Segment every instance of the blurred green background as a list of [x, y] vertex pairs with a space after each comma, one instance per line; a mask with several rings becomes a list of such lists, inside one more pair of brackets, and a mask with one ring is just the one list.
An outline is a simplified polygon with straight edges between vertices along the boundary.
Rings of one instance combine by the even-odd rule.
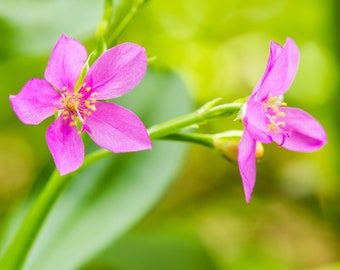
[[[263, 0], [253, 1], [185, 0], [162, 1], [150, 0], [140, 11], [120, 38], [119, 42], [129, 41], [138, 43], [145, 47], [149, 57], [158, 57], [150, 66], [150, 72], [174, 72], [181, 78], [186, 93], [177, 96], [180, 100], [189, 94], [193, 109], [216, 97], [221, 97], [225, 103], [249, 95], [264, 71], [268, 55], [270, 39], [284, 45], [286, 37], [294, 38], [300, 50], [300, 66], [295, 80], [285, 99], [289, 106], [305, 109], [321, 122], [328, 134], [328, 144], [320, 151], [308, 154], [291, 152], [274, 145], [265, 145], [265, 157], [258, 166], [257, 181], [251, 204], [245, 203], [241, 181], [237, 167], [227, 162], [213, 151], [200, 146], [191, 145], [186, 154], [180, 154], [185, 158], [181, 167], [165, 195], [153, 209], [128, 233], [89, 259], [80, 269], [117, 269], [121, 270], [154, 269], [319, 269], [340, 269], [340, 205], [339, 128], [339, 63], [340, 59], [339, 18], [340, 4], [335, 0], [279, 0], [275, 1]], [[8, 95], [18, 93], [27, 80], [33, 77], [42, 77], [51, 51], [59, 36], [64, 33], [86, 43], [89, 49], [93, 48], [93, 36], [103, 10], [103, 1], [77, 0], [32, 1], [16, 0], [12, 1], [0, 0], [0, 136], [0, 209], [3, 227], [19, 206], [24, 205], [29, 193], [40, 189], [53, 166], [45, 141], [45, 132], [50, 120], [38, 126], [26, 126], [19, 121], [10, 108]], [[213, 133], [242, 127], [228, 118], [206, 124], [200, 131]], [[182, 100], [164, 101], [175, 115], [179, 115], [178, 106]], [[162, 91], [162, 85], [151, 84], [155, 91]], [[150, 111], [144, 114], [157, 114], [162, 112]], [[118, 7], [125, 1], [115, 1]], [[41, 179], [38, 185], [34, 179]], [[147, 94], [145, 100], [152, 99]], [[133, 196], [129, 201], [134, 204]], [[110, 208], [105, 214], [110, 215]]]

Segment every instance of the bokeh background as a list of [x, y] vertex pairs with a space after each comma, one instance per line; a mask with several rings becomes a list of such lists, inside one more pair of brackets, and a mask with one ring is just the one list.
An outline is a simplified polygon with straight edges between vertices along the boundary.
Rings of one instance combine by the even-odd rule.
[[[121, 270], [154, 269], [324, 269], [340, 269], [340, 213], [339, 120], [340, 87], [338, 78], [340, 57], [339, 18], [340, 4], [335, 0], [283, 0], [271, 1], [267, 0], [249, 1], [189, 0], [158, 1], [150, 0], [140, 11], [119, 39], [119, 43], [126, 41], [136, 42], [145, 47], [149, 57], [157, 57], [150, 65], [150, 73], [164, 72], [175, 74], [184, 93], [178, 95], [178, 99], [165, 101], [176, 117], [180, 103], [189, 97], [193, 109], [219, 96], [225, 103], [249, 95], [264, 71], [268, 55], [270, 39], [284, 45], [286, 37], [294, 38], [300, 50], [300, 65], [295, 81], [284, 98], [290, 107], [301, 107], [319, 120], [327, 131], [328, 143], [321, 151], [307, 154], [291, 152], [274, 145], [265, 145], [265, 157], [258, 166], [257, 182], [251, 204], [245, 203], [241, 181], [237, 167], [229, 163], [210, 149], [191, 144], [183, 156], [182, 164], [162, 197], [131, 230], [110, 245], [106, 245], [83, 265], [80, 269], [117, 269]], [[45, 132], [50, 120], [38, 126], [25, 126], [19, 121], [10, 108], [8, 96], [18, 93], [27, 80], [33, 77], [42, 77], [51, 50], [62, 32], [82, 41], [91, 49], [95, 31], [103, 10], [103, 1], [60, 0], [46, 1], [0, 0], [0, 207], [2, 227], [6, 227], [10, 218], [26, 201], [32, 191], [39, 191], [53, 166], [45, 141]], [[202, 127], [200, 131], [213, 133], [242, 127], [230, 118], [211, 122]], [[160, 92], [167, 86], [151, 83], [148, 87]], [[150, 100], [152, 96], [140, 94], [141, 99]], [[132, 196], [130, 204], [137, 203]], [[159, 114], [157, 110], [147, 114]], [[118, 6], [124, 1], [115, 1]], [[161, 154], [166, 158], [167, 152]]]

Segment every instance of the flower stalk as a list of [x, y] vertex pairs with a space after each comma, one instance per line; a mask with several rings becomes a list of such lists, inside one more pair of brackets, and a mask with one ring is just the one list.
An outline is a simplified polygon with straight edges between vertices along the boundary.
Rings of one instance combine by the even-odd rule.
[[10, 245], [9, 245], [0, 262], [0, 269], [11, 270], [21, 269], [24, 264], [25, 260], [34, 241], [39, 232], [42, 225], [55, 202], [61, 193], [71, 180], [73, 175], [71, 174], [65, 176], [61, 176], [55, 168], [49, 179], [46, 186], [31, 208], [21, 226]]
[[112, 46], [115, 45], [118, 38], [132, 20], [138, 12], [143, 5], [148, 1], [146, 0], [136, 0], [135, 2], [130, 9], [125, 15], [124, 17], [117, 26], [113, 27], [114, 31], [111, 33], [109, 35], [107, 42], [108, 46]]
[[148, 132], [151, 139], [160, 139], [166, 136], [180, 131], [195, 125], [200, 125], [204, 123], [209, 120], [216, 118], [229, 116], [239, 111], [243, 104], [238, 102], [220, 105], [211, 107], [209, 102], [196, 111], [194, 112], [154, 126], [148, 129]]

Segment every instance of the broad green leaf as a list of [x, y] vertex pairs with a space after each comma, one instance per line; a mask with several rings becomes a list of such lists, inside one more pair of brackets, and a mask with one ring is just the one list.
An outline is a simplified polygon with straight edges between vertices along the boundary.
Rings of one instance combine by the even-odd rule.
[[[65, 191], [56, 204], [46, 222], [29, 256], [25, 269], [64, 269], [77, 269], [121, 236], [139, 221], [160, 199], [174, 179], [185, 157], [185, 145], [180, 143], [160, 142], [154, 142], [152, 151], [114, 155], [101, 161], [82, 172], [70, 185]], [[148, 74], [140, 86], [117, 102], [136, 112], [148, 126], [180, 115], [189, 112], [191, 108], [184, 85], [173, 73], [160, 73], [149, 70]]]
[[88, 264], [81, 270], [104, 269], [114, 269], [137, 270], [145, 269], [150, 270], [214, 270], [219, 269], [213, 259], [200, 240], [192, 233], [186, 233], [175, 231], [158, 232], [160, 231], [149, 230], [148, 232], [133, 232], [128, 234], [121, 239], [114, 245]]

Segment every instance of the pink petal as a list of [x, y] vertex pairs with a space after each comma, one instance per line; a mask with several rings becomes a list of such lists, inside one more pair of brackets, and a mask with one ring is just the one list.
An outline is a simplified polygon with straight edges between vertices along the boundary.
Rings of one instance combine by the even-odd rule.
[[51, 54], [47, 67], [45, 71], [45, 79], [55, 87], [60, 90], [64, 87], [66, 87], [72, 91], [74, 86], [78, 79], [82, 68], [87, 58], [87, 53], [85, 47], [79, 42], [64, 35], [62, 35], [56, 44]]
[[[321, 148], [327, 141], [326, 134], [321, 124], [310, 115], [304, 111], [296, 108], [281, 108], [280, 110], [286, 113], [285, 121], [286, 125], [285, 130], [291, 130], [292, 132], [290, 137], [287, 137], [282, 146], [288, 149], [293, 151], [304, 152], [309, 152], [317, 150]], [[272, 133], [273, 140], [279, 144], [281, 144], [282, 140], [282, 134]]]
[[96, 98], [99, 100], [109, 99], [118, 97], [129, 91], [139, 83], [145, 75], [147, 64], [147, 56], [144, 48], [132, 43], [124, 43], [108, 50], [92, 65], [85, 80], [92, 88], [92, 90], [99, 94]]
[[239, 144], [238, 151], [238, 163], [240, 172], [242, 179], [246, 201], [250, 202], [252, 192], [255, 184], [256, 178], [256, 157], [255, 153], [256, 149], [256, 142], [248, 131], [249, 130], [245, 129], [242, 137]]
[[283, 49], [283, 47], [277, 43], [271, 41], [270, 44], [270, 52], [269, 57], [267, 62], [267, 66], [263, 76], [259, 81], [254, 89], [252, 93], [252, 96], [255, 97], [257, 92], [259, 91], [260, 87], [262, 84], [264, 79], [270, 72], [274, 64], [278, 57], [281, 53]]
[[130, 111], [116, 104], [105, 102], [96, 102], [96, 111], [85, 121], [92, 131], [92, 135], [89, 131], [90, 138], [100, 146], [114, 152], [127, 152], [151, 149], [152, 147], [151, 142], [146, 129], [144, 125], [136, 115]]
[[244, 117], [243, 120], [244, 125], [251, 134], [254, 139], [260, 141], [264, 143], [271, 143], [272, 141], [270, 137], [268, 136], [266, 118], [264, 110], [264, 106], [260, 103], [256, 102], [248, 101], [246, 105], [246, 112]]
[[270, 93], [273, 97], [277, 97], [285, 93], [288, 89], [292, 83], [297, 71], [299, 60], [299, 51], [295, 43], [292, 39], [288, 38], [284, 46], [280, 49], [278, 44], [273, 42], [271, 43], [270, 54], [268, 61], [266, 70], [260, 82], [254, 91], [256, 91], [256, 101], [262, 101], [266, 99]]
[[53, 122], [50, 126], [47, 131], [46, 136], [47, 143], [53, 157], [55, 163], [60, 175], [64, 175], [74, 171], [78, 169], [82, 165], [84, 157], [84, 148], [82, 140], [78, 133], [76, 126], [70, 126], [70, 120], [63, 120], [62, 116], [61, 116]]
[[38, 124], [45, 119], [50, 116], [54, 114], [54, 108], [59, 107], [60, 105], [60, 96], [58, 92], [54, 90], [48, 82], [42, 79], [35, 78], [28, 81], [21, 90], [18, 95], [14, 96], [10, 96], [10, 100], [12, 107], [14, 111], [22, 122], [26, 124]]

